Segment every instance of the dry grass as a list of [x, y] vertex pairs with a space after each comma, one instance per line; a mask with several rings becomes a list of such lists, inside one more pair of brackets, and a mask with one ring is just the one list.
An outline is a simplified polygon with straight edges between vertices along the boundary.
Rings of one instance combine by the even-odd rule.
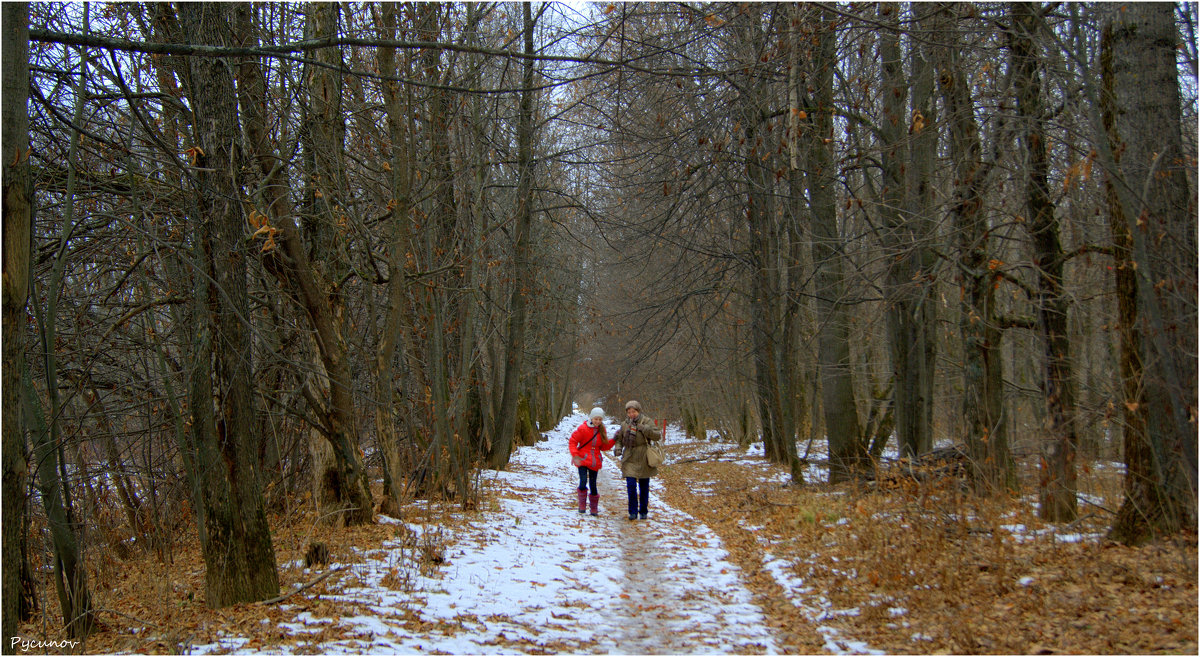
[[[777, 483], [781, 470], [762, 461], [710, 459], [675, 464], [662, 470], [669, 503], [710, 526], [722, 539], [787, 653], [825, 653], [820, 627], [837, 627], [843, 636], [891, 653], [1089, 653], [1094, 654], [1197, 653], [1197, 554], [1195, 538], [1133, 549], [1106, 542], [1061, 543], [1048, 534], [1026, 542], [1016, 541], [1006, 526], [1023, 524], [1028, 536], [1045, 528], [1022, 504], [981, 500], [961, 493], [955, 485], [926, 485], [879, 492], [822, 486], [786, 487]], [[405, 520], [427, 527], [420, 534], [402, 526], [384, 524], [337, 529], [318, 528], [314, 511], [271, 520], [284, 593], [316, 578], [320, 571], [305, 571], [300, 563], [311, 539], [325, 541], [334, 563], [351, 566], [287, 601], [294, 609], [252, 603], [214, 611], [203, 604], [204, 569], [193, 526], [181, 540], [172, 564], [159, 563], [151, 554], [136, 554], [124, 561], [109, 549], [90, 552], [88, 566], [101, 629], [73, 650], [28, 650], [30, 654], [180, 653], [193, 645], [212, 643], [221, 632], [249, 638], [249, 649], [289, 645], [292, 652], [311, 652], [319, 641], [340, 637], [337, 618], [371, 611], [324, 597], [357, 578], [356, 568], [385, 568], [384, 585], [395, 591], [410, 591], [417, 573], [433, 573], [445, 557], [446, 537], [459, 516], [457, 507], [411, 508]], [[812, 621], [764, 567], [770, 557], [792, 563], [790, 575], [827, 597], [832, 609], [858, 609], [858, 614]], [[56, 600], [43, 599], [43, 613], [20, 629], [26, 639], [61, 640]], [[1119, 497], [1120, 483], [1112, 471], [1082, 471], [1083, 486], [1106, 506]], [[295, 636], [278, 628], [280, 622], [292, 621], [299, 609], [326, 620], [313, 635]], [[1100, 534], [1111, 519], [1107, 512], [1090, 506], [1072, 532]], [[414, 634], [436, 627], [402, 604], [391, 618]], [[364, 564], [367, 554], [387, 541], [399, 548], [383, 563]], [[668, 445], [681, 461], [700, 445]], [[496, 493], [485, 490], [481, 508], [497, 511]], [[439, 622], [436, 628], [451, 634], [456, 629]]]
[[[857, 614], [820, 620], [820, 625], [837, 627], [843, 635], [891, 653], [986, 653], [1197, 654], [1197, 555], [1195, 538], [1134, 549], [1102, 540], [1066, 543], [1054, 539], [1022, 503], [981, 499], [963, 493], [954, 480], [879, 492], [824, 486], [794, 487], [763, 483], [766, 471], [782, 472], [761, 463], [709, 461], [678, 464], [663, 471], [670, 502], [716, 530], [743, 570], [755, 574], [749, 583], [774, 626], [782, 629], [785, 652], [823, 652], [817, 625], [791, 603], [781, 603], [784, 594], [774, 577], [761, 571], [767, 553], [792, 564], [792, 576], [826, 595], [834, 610], [857, 609]], [[1111, 517], [1098, 509], [1087, 509], [1070, 532], [1102, 535]], [[1115, 494], [1120, 482], [1088, 471], [1085, 478], [1089, 493]], [[1031, 540], [1018, 540], [1010, 528], [1022, 524]]]
[[[304, 652], [307, 646], [338, 636], [337, 617], [363, 612], [350, 603], [329, 600], [322, 597], [354, 582], [363, 568], [380, 568], [379, 562], [368, 563], [368, 553], [389, 540], [399, 547], [385, 564], [384, 586], [397, 591], [411, 591], [417, 572], [435, 571], [444, 556], [446, 533], [456, 507], [439, 508], [435, 504], [430, 511], [412, 507], [405, 520], [436, 528], [418, 535], [405, 526], [384, 524], [336, 528], [321, 525], [313, 509], [270, 519], [279, 571], [281, 593], [288, 593], [318, 578], [327, 567], [305, 569], [302, 562], [310, 540], [321, 540], [329, 547], [332, 568], [345, 568], [284, 602], [294, 608], [286, 611], [273, 604], [242, 604], [213, 611], [204, 604], [204, 565], [194, 525], [179, 539], [172, 563], [162, 563], [149, 553], [136, 553], [122, 561], [110, 550], [93, 550], [88, 557], [91, 587], [100, 629], [73, 648], [30, 649], [24, 654], [181, 654], [191, 646], [212, 643], [221, 633], [247, 637], [249, 648], [292, 645], [293, 651]], [[43, 599], [39, 615], [20, 627], [22, 637], [39, 641], [63, 640], [56, 599]], [[278, 628], [280, 623], [293, 621], [299, 610], [328, 621], [319, 633], [299, 637]], [[395, 615], [414, 631], [422, 626], [414, 611], [401, 608]]]

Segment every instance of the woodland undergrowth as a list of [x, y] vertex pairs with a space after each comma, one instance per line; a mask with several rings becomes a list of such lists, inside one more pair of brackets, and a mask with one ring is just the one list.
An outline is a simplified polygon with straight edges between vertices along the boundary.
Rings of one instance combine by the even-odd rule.
[[[824, 653], [819, 626], [835, 626], [844, 637], [890, 653], [1021, 654], [1197, 654], [1197, 549], [1194, 535], [1131, 549], [1102, 538], [1121, 499], [1119, 475], [1085, 470], [1080, 479], [1089, 498], [1106, 502], [1081, 506], [1081, 519], [1069, 526], [1047, 526], [1037, 518], [1028, 499], [983, 499], [970, 494], [956, 477], [879, 486], [781, 485], [783, 468], [739, 458], [681, 458], [691, 451], [712, 454], [708, 443], [673, 445], [679, 463], [663, 470], [669, 501], [716, 531], [740, 567], [753, 575], [747, 581], [770, 620], [782, 632], [785, 652]], [[776, 577], [761, 570], [770, 558], [788, 563], [791, 577], [801, 580], [809, 598], [788, 603]], [[827, 596], [830, 609], [854, 612], [817, 615], [815, 595]]]
[[[395, 591], [412, 591], [417, 574], [435, 571], [443, 561], [447, 538], [452, 524], [464, 521], [458, 504], [417, 502], [406, 507], [405, 521], [423, 527], [418, 534], [402, 524], [382, 523], [348, 527], [326, 524], [314, 508], [293, 509], [290, 513], [270, 515], [282, 596], [289, 596], [280, 603], [241, 604], [212, 610], [204, 602], [204, 565], [194, 524], [183, 527], [169, 563], [152, 552], [89, 550], [87, 562], [99, 629], [72, 648], [39, 650], [36, 643], [25, 654], [185, 654], [194, 646], [212, 643], [221, 635], [247, 637], [246, 649], [263, 649], [290, 644], [298, 655], [325, 641], [344, 638], [335, 619], [360, 613], [374, 613], [350, 602], [326, 597], [354, 584], [365, 569], [386, 568], [381, 584]], [[33, 620], [21, 625], [21, 636], [27, 640], [60, 642], [63, 638], [56, 599], [42, 597]], [[328, 622], [320, 631], [299, 636], [279, 626], [305, 611]], [[417, 632], [428, 625], [412, 608], [393, 609], [392, 619]], [[328, 552], [328, 563], [305, 567], [304, 558], [313, 542], [323, 543]], [[390, 555], [382, 563], [370, 553], [388, 542]], [[52, 591], [46, 581], [38, 583], [40, 592]], [[378, 484], [372, 494], [380, 500]]]
[[[1081, 480], [1090, 499], [1102, 501], [1082, 507], [1082, 518], [1071, 526], [1047, 526], [1035, 517], [1028, 499], [982, 499], [965, 492], [956, 477], [878, 486], [783, 485], [783, 468], [739, 453], [734, 446], [693, 441], [668, 445], [669, 465], [661, 470], [667, 502], [715, 530], [739, 568], [785, 653], [817, 654], [827, 652], [822, 628], [836, 627], [839, 636], [889, 653], [1092, 654], [1197, 654], [1197, 547], [1194, 535], [1130, 549], [1102, 538], [1121, 495], [1118, 474], [1085, 470]], [[329, 619], [370, 612], [326, 596], [352, 584], [361, 568], [386, 568], [383, 584], [397, 591], [409, 590], [418, 573], [436, 571], [454, 524], [470, 520], [455, 503], [409, 505], [404, 521], [424, 527], [420, 534], [395, 523], [333, 528], [320, 524], [315, 510], [302, 510], [271, 518], [282, 592], [287, 594], [336, 567], [337, 572], [279, 604], [245, 604], [214, 610], [204, 604], [204, 568], [193, 526], [183, 528], [169, 563], [148, 552], [90, 549], [87, 564], [100, 629], [73, 649], [41, 652], [175, 654], [230, 634], [248, 638], [248, 650], [291, 644], [293, 653], [338, 637], [339, 625], [332, 621], [319, 633], [298, 637], [278, 627], [301, 611]], [[24, 639], [62, 640], [57, 602], [42, 581], [39, 613], [20, 628]], [[390, 619], [414, 633], [436, 629], [453, 634], [455, 628], [423, 621], [415, 609], [395, 608]], [[304, 554], [314, 539], [326, 543], [333, 566], [303, 567]], [[382, 564], [368, 557], [385, 542], [403, 547]], [[483, 490], [481, 508], [498, 510], [495, 491]], [[791, 583], [786, 589], [770, 568], [783, 564]]]

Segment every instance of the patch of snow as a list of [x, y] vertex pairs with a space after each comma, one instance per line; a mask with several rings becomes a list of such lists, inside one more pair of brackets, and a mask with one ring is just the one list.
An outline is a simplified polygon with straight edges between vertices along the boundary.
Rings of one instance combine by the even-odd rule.
[[1055, 534], [1055, 541], [1063, 543], [1099, 542], [1104, 537], [1103, 533], [1092, 533], [1086, 534], [1068, 533], [1066, 534]]
[[[405, 564], [398, 539], [360, 552], [368, 561], [348, 569], [335, 593], [323, 597], [358, 604], [363, 613], [332, 620], [301, 612], [280, 627], [295, 635], [326, 634], [334, 638], [297, 646], [278, 646], [270, 652], [316, 652], [334, 654], [503, 654], [541, 652], [645, 654], [650, 653], [775, 653], [779, 650], [759, 608], [741, 582], [740, 572], [714, 532], [691, 516], [662, 503], [662, 482], [651, 480], [650, 520], [631, 522], [625, 518], [625, 485], [613, 460], [607, 457], [599, 478], [601, 516], [579, 515], [574, 507], [577, 475], [566, 459], [569, 434], [587, 418], [577, 411], [547, 433], [549, 440], [518, 449], [506, 471], [496, 473], [492, 485], [515, 492], [499, 498], [495, 509], [468, 516], [469, 522], [446, 532], [445, 563], [428, 576], [409, 566], [414, 591], [391, 590], [383, 580]], [[194, 654], [221, 652], [249, 654], [243, 638], [223, 636], [214, 644], [193, 647]], [[415, 614], [425, 627], [416, 636], [405, 629], [404, 615]], [[667, 430], [667, 442], [685, 439], [673, 426]], [[382, 523], [401, 525], [403, 521], [381, 518]], [[414, 532], [423, 531], [420, 525], [407, 525]]]
[[[814, 622], [819, 623], [824, 620], [840, 616], [859, 616], [861, 611], [857, 608], [842, 610], [833, 609], [832, 604], [824, 595], [814, 594], [813, 589], [805, 585], [803, 578], [796, 576], [795, 565], [785, 559], [776, 558], [767, 551], [764, 555], [763, 569], [770, 573], [778, 584], [783, 588], [787, 600]], [[842, 638], [840, 630], [824, 625], [818, 625], [818, 630], [824, 638], [824, 649], [835, 654], [886, 654], [882, 651], [872, 649], [864, 642]], [[769, 547], [766, 542], [759, 540], [765, 547]]]

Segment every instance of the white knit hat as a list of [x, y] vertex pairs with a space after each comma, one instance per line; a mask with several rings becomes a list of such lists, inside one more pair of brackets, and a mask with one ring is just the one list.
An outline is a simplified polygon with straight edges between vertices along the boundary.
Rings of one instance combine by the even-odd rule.
[[593, 419], [598, 418], [603, 419], [605, 414], [603, 409], [600, 407], [594, 407], [590, 412], [589, 419]]

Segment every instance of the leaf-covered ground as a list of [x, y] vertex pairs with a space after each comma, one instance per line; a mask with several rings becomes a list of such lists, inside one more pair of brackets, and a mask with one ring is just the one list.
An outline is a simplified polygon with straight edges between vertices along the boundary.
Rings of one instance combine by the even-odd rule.
[[[784, 632], [782, 642], [787, 652], [815, 653], [827, 648], [814, 624], [834, 627], [886, 653], [1123, 654], [1197, 653], [1197, 554], [1195, 537], [1138, 548], [1124, 547], [1102, 539], [1111, 515], [1085, 504], [1083, 519], [1069, 527], [1046, 526], [1036, 518], [1029, 500], [983, 501], [963, 493], [954, 479], [879, 491], [822, 485], [788, 486], [783, 471], [762, 461], [746, 460], [726, 446], [696, 442], [675, 446], [677, 464], [665, 470], [665, 484], [672, 502], [714, 530], [743, 571], [757, 574], [747, 582], [773, 623]], [[1114, 491], [1115, 473], [1087, 473], [1084, 480], [1096, 487]], [[796, 592], [820, 592], [829, 604], [823, 608]], [[1115, 509], [1120, 497], [1104, 500]]]
[[[313, 511], [272, 519], [282, 588], [289, 592], [325, 571], [303, 568], [303, 552], [314, 536], [328, 543], [336, 573], [279, 604], [253, 604], [212, 611], [203, 604], [203, 563], [191, 536], [168, 564], [143, 555], [121, 562], [112, 551], [93, 551], [88, 566], [102, 630], [71, 650], [29, 648], [28, 653], [265, 653], [575, 654], [1070, 653], [1080, 654], [1197, 653], [1197, 552], [1194, 537], [1133, 549], [1106, 542], [1102, 537], [1117, 502], [1118, 473], [1101, 467], [1082, 473], [1090, 494], [1083, 519], [1069, 527], [1045, 526], [1035, 518], [1029, 500], [983, 501], [962, 493], [955, 478], [875, 489], [788, 484], [783, 470], [764, 461], [760, 449], [688, 439], [671, 426], [667, 465], [655, 481], [649, 522], [625, 520], [623, 483], [610, 462], [601, 473], [601, 517], [580, 516], [574, 509], [575, 474], [566, 462], [566, 437], [583, 416], [571, 416], [548, 434], [548, 441], [520, 449], [507, 472], [485, 476], [482, 509], [466, 513], [451, 505], [415, 502], [398, 522], [381, 516], [377, 525], [333, 530], [315, 527]], [[21, 627], [26, 639], [59, 640], [53, 599], [42, 600], [49, 614]], [[819, 462], [814, 462], [809, 479], [823, 481]]]

